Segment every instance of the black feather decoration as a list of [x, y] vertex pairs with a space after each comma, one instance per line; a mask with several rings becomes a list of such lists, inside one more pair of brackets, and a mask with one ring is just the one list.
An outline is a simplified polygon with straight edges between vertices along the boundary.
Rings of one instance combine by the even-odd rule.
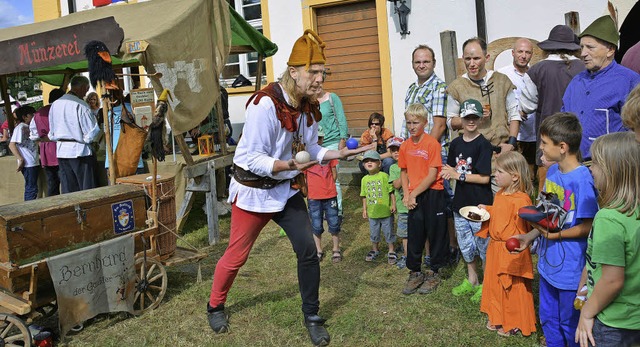
[[95, 90], [98, 81], [103, 81], [106, 89], [118, 89], [116, 82], [117, 78], [112, 66], [110, 53], [107, 47], [103, 42], [94, 40], [87, 43], [84, 48], [85, 54], [88, 61], [88, 67], [91, 84]]

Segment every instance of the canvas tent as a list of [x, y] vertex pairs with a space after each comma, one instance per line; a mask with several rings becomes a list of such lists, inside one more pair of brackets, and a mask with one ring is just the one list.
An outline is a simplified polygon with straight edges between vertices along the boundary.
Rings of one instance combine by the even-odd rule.
[[[83, 36], [91, 23], [95, 24], [113, 18], [116, 23], [115, 27], [104, 24], [104, 30], [96, 32], [108, 36], [122, 35], [122, 44], [110, 49], [116, 66], [144, 66], [148, 73], [162, 72], [162, 77], [150, 79], [158, 95], [165, 88], [171, 91], [173, 98], [170, 102], [172, 110], [172, 127], [176, 133], [184, 132], [196, 126], [206, 117], [219, 96], [218, 76], [230, 51], [239, 52], [257, 51], [261, 58], [275, 54], [277, 47], [251, 26], [222, 0], [155, 0], [136, 4], [104, 7], [72, 14], [53, 20], [0, 30], [0, 53], [6, 63], [0, 69], [0, 80], [6, 86], [6, 77], [32, 74], [44, 81], [56, 85], [62, 84], [64, 71], [86, 71], [86, 60], [83, 54], [70, 54], [81, 52], [85, 43], [94, 38]], [[45, 56], [31, 56], [33, 61], [39, 60], [39, 66], [32, 69], [26, 66], [30, 54], [38, 53], [38, 49], [44, 47], [52, 54]], [[68, 38], [61, 37], [61, 32], [77, 25], [77, 30], [68, 31]], [[56, 53], [70, 61], [60, 64], [58, 59]], [[59, 46], [63, 48], [68, 45], [67, 54], [62, 50], [56, 51]], [[2, 87], [3, 100], [7, 98], [5, 87]]]

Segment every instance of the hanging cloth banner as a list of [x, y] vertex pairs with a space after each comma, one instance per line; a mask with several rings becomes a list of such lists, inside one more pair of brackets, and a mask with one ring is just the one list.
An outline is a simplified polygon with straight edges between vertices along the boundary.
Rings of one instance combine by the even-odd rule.
[[134, 235], [129, 234], [107, 241], [56, 256], [46, 259], [56, 293], [58, 308], [60, 330], [62, 337], [73, 327], [101, 313], [125, 311], [132, 313], [135, 289]]

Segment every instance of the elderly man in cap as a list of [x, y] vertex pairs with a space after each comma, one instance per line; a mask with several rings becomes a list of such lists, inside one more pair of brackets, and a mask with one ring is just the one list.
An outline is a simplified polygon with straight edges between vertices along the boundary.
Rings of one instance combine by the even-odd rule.
[[[227, 332], [229, 328], [228, 317], [224, 310], [228, 293], [241, 266], [246, 262], [253, 244], [265, 225], [272, 220], [282, 227], [290, 240], [297, 257], [298, 278], [305, 324], [313, 344], [323, 346], [329, 343], [330, 337], [323, 325], [325, 320], [318, 316], [320, 268], [308, 212], [302, 195], [294, 178], [304, 170], [320, 162], [325, 163], [333, 159], [343, 158], [363, 152], [374, 147], [367, 146], [352, 150], [345, 147], [339, 151], [326, 149], [317, 144], [317, 129], [321, 114], [316, 97], [316, 93], [322, 82], [325, 60], [324, 43], [313, 31], [307, 30], [295, 43], [288, 61], [288, 66], [279, 82], [270, 84], [253, 95], [248, 101], [243, 135], [237, 146], [234, 157], [234, 173], [229, 190], [229, 201], [232, 205], [230, 236], [228, 248], [218, 262], [214, 273], [211, 293], [207, 308], [210, 327], [217, 333]], [[293, 157], [304, 145], [313, 160], [306, 163], [297, 162]]]
[[616, 63], [614, 57], [620, 35], [613, 20], [610, 16], [606, 15], [597, 19], [580, 34], [581, 57], [587, 69], [575, 76], [569, 84], [564, 94], [562, 111], [575, 113], [584, 129], [580, 149], [585, 162], [591, 160], [590, 146], [596, 138], [607, 133], [625, 131], [620, 115], [622, 107], [629, 93], [640, 81], [640, 75], [633, 71]]
[[527, 114], [535, 111], [535, 136], [537, 140], [536, 163], [538, 167], [538, 178], [539, 190], [542, 190], [546, 176], [546, 168], [540, 159], [542, 154], [538, 147], [540, 136], [539, 131], [541, 122], [548, 117], [560, 111], [562, 104], [562, 96], [573, 77], [585, 69], [584, 63], [574, 55], [581, 47], [577, 44], [578, 39], [570, 27], [563, 25], [556, 25], [550, 32], [548, 39], [537, 44], [546, 53], [547, 57], [534, 65], [524, 74], [524, 84], [520, 96], [520, 107], [522, 112]]

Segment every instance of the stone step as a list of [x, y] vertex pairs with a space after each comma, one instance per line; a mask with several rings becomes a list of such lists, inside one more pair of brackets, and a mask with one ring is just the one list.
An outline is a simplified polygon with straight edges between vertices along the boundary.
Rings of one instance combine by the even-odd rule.
[[338, 178], [340, 183], [343, 187], [350, 186], [354, 186], [359, 187], [362, 179], [363, 175], [357, 165], [357, 161], [354, 160], [356, 166], [343, 166], [344, 161], [341, 161], [340, 166], [338, 173]]

